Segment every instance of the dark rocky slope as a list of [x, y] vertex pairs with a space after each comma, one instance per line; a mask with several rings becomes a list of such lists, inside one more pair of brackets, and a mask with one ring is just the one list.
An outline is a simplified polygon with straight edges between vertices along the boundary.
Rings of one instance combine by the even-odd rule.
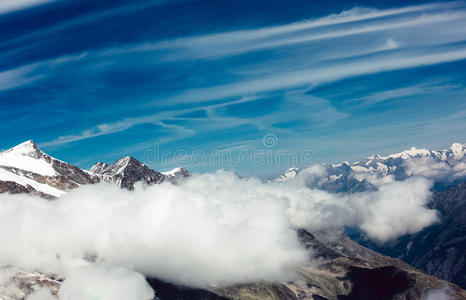
[[429, 227], [416, 234], [404, 236], [393, 242], [381, 246], [363, 239], [358, 235], [353, 236], [354, 239], [368, 247], [384, 254], [400, 258], [406, 262], [428, 273], [449, 281], [456, 283], [466, 289], [466, 183], [462, 183], [447, 190], [434, 193], [430, 206], [440, 212], [441, 218], [439, 223]]

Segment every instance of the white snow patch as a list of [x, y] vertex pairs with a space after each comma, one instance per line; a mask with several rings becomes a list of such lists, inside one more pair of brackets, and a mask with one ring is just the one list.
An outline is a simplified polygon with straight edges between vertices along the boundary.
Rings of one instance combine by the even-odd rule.
[[162, 173], [163, 175], [172, 176], [173, 176], [182, 171], [182, 168], [180, 167], [176, 167], [178, 168], [175, 168], [169, 171], [163, 172]]
[[351, 166], [351, 169], [355, 172], [368, 172], [370, 171], [366, 168], [361, 166]]
[[274, 179], [274, 182], [285, 182], [290, 180], [296, 177], [297, 174], [299, 173], [300, 169], [296, 167], [292, 167], [285, 171], [285, 173], [281, 175]]
[[36, 190], [53, 196], [58, 197], [64, 194], [65, 192], [55, 188], [43, 183], [40, 183], [31, 179], [15, 174], [6, 170], [2, 168], [0, 168], [0, 180], [3, 181], [12, 181], [24, 186], [30, 185], [32, 187]]
[[378, 162], [377, 163], [377, 169], [378, 171], [383, 173], [385, 176], [388, 172], [388, 168], [385, 164]]
[[0, 165], [9, 167], [13, 167], [27, 171], [33, 172], [45, 176], [53, 176], [57, 175], [51, 164], [41, 158], [35, 158], [34, 156], [39, 150], [37, 149], [32, 141], [27, 141], [1, 153], [0, 154]]
[[380, 159], [385, 160], [391, 158], [399, 158], [406, 159], [414, 157], [423, 156], [427, 156], [430, 154], [430, 150], [426, 149], [427, 148], [417, 149], [416, 147], [412, 147], [411, 149], [403, 151], [399, 153], [392, 154], [387, 156], [379, 156]]
[[18, 155], [14, 153], [2, 153], [0, 156], [0, 165], [10, 167], [14, 167], [23, 170], [28, 171], [39, 174], [45, 176], [53, 176], [57, 175], [56, 171], [53, 169], [52, 165], [43, 160], [39, 159], [35, 159], [24, 155]]

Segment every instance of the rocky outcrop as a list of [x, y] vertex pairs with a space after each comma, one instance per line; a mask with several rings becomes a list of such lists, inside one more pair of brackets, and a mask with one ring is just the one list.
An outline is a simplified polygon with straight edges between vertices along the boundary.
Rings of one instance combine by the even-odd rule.
[[0, 270], [5, 279], [0, 282], [0, 300], [21, 300], [26, 299], [26, 297], [41, 288], [46, 288], [50, 290], [53, 295], [57, 295], [59, 289], [64, 278], [54, 275], [48, 275], [37, 272], [28, 272], [13, 270], [8, 268], [4, 268]]
[[26, 193], [30, 193], [30, 189], [33, 189], [30, 187], [29, 188], [12, 181], [0, 181], [0, 193], [9, 193], [13, 194]]

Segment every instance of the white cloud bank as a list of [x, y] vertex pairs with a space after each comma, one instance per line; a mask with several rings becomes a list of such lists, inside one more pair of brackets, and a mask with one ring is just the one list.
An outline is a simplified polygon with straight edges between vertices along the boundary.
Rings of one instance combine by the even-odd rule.
[[[97, 265], [77, 268], [66, 274], [66, 279], [61, 286], [58, 295], [59, 299], [64, 300], [92, 300], [96, 299], [121, 300], [153, 300], [155, 295], [154, 292], [148, 284], [143, 275], [126, 268], [120, 267], [109, 268], [109, 267]], [[58, 298], [52, 294], [48, 288], [44, 287], [37, 290], [32, 294], [28, 296], [27, 300], [57, 300]]]
[[150, 300], [154, 298], [154, 292], [145, 280], [144, 276], [129, 269], [120, 267], [114, 268], [90, 266], [76, 269], [66, 275], [66, 279], [61, 287], [59, 291], [59, 298], [63, 300], [88, 299], [102, 299], [125, 300]]
[[44, 287], [42, 287], [27, 297], [27, 300], [56, 300], [57, 298], [53, 296], [51, 292], [48, 288]]
[[358, 227], [370, 238], [378, 242], [383, 242], [394, 239], [402, 235], [416, 232], [438, 220], [436, 211], [425, 208], [431, 195], [430, 190], [431, 182], [421, 177], [413, 177], [403, 181], [381, 180], [372, 182], [378, 186], [378, 191], [344, 194], [334, 194], [321, 190], [305, 188], [314, 180], [320, 180], [326, 171], [323, 166], [317, 165], [302, 171], [294, 180], [289, 182], [289, 191], [278, 186], [277, 191], [283, 190], [283, 197], [290, 197], [290, 206], [288, 210], [290, 218], [294, 227], [303, 227], [312, 230], [321, 230], [331, 227], [354, 226]]
[[[176, 186], [168, 183], [146, 187], [140, 186], [133, 192], [105, 184], [84, 186], [70, 192], [56, 201], [48, 201], [40, 198], [22, 195], [2, 195], [0, 203], [0, 245], [9, 245], [0, 251], [0, 265], [12, 265], [18, 268], [63, 273], [66, 279], [59, 293], [60, 299], [71, 299], [68, 293], [81, 295], [78, 299], [86, 299], [92, 290], [102, 299], [121, 299], [114, 295], [124, 295], [124, 299], [150, 299], [152, 294], [140, 273], [176, 283], [197, 287], [260, 281], [287, 280], [293, 278], [294, 272], [299, 266], [308, 262], [310, 255], [299, 243], [294, 229], [300, 227], [312, 230], [340, 227], [344, 225], [358, 226], [370, 237], [379, 241], [385, 241], [403, 234], [417, 231], [437, 220], [436, 212], [425, 207], [428, 200], [430, 183], [422, 178], [414, 178], [401, 182], [393, 182], [380, 186], [379, 191], [347, 195], [338, 195], [307, 188], [305, 182], [315, 172], [315, 168], [303, 172], [288, 183], [263, 183], [255, 179], [242, 179], [229, 172], [222, 171], [212, 174], [195, 175]], [[47, 292], [42, 291], [33, 297], [48, 297]], [[117, 286], [119, 290], [106, 289], [109, 286]]]
[[442, 288], [438, 289], [434, 289], [430, 290], [423, 295], [421, 299], [422, 300], [451, 300], [455, 299], [455, 293], [452, 289], [452, 288], [445, 284]]

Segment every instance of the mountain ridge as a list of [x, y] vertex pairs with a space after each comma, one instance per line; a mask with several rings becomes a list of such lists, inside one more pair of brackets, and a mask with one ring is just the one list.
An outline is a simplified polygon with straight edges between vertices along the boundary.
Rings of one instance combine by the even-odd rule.
[[84, 170], [68, 163], [50, 156], [41, 150], [32, 140], [28, 140], [0, 153], [0, 193], [25, 193], [34, 194], [49, 199], [56, 199], [68, 191], [81, 185], [98, 183], [102, 181], [116, 184], [122, 188], [133, 189], [135, 183], [141, 181], [147, 184], [161, 183], [166, 180], [175, 181], [182, 177], [189, 177], [189, 172], [182, 168], [178, 168], [170, 175], [165, 175], [146, 166], [130, 156], [126, 156], [119, 159], [112, 165], [101, 162], [96, 164], [89, 170]]
[[[324, 169], [319, 173], [313, 173], [308, 182], [309, 187], [322, 189], [327, 191], [336, 193], [341, 192], [354, 192], [372, 190], [376, 190], [378, 185], [383, 182], [389, 180], [403, 180], [412, 176], [422, 176], [435, 181], [439, 189], [444, 189], [460, 183], [466, 179], [466, 144], [454, 143], [447, 149], [443, 150], [430, 150], [426, 148], [418, 149], [414, 147], [408, 150], [384, 156], [377, 155], [373, 155], [351, 163], [347, 161], [335, 164], [329, 163], [316, 164]], [[291, 180], [303, 171], [295, 166], [270, 181], [281, 182]]]

